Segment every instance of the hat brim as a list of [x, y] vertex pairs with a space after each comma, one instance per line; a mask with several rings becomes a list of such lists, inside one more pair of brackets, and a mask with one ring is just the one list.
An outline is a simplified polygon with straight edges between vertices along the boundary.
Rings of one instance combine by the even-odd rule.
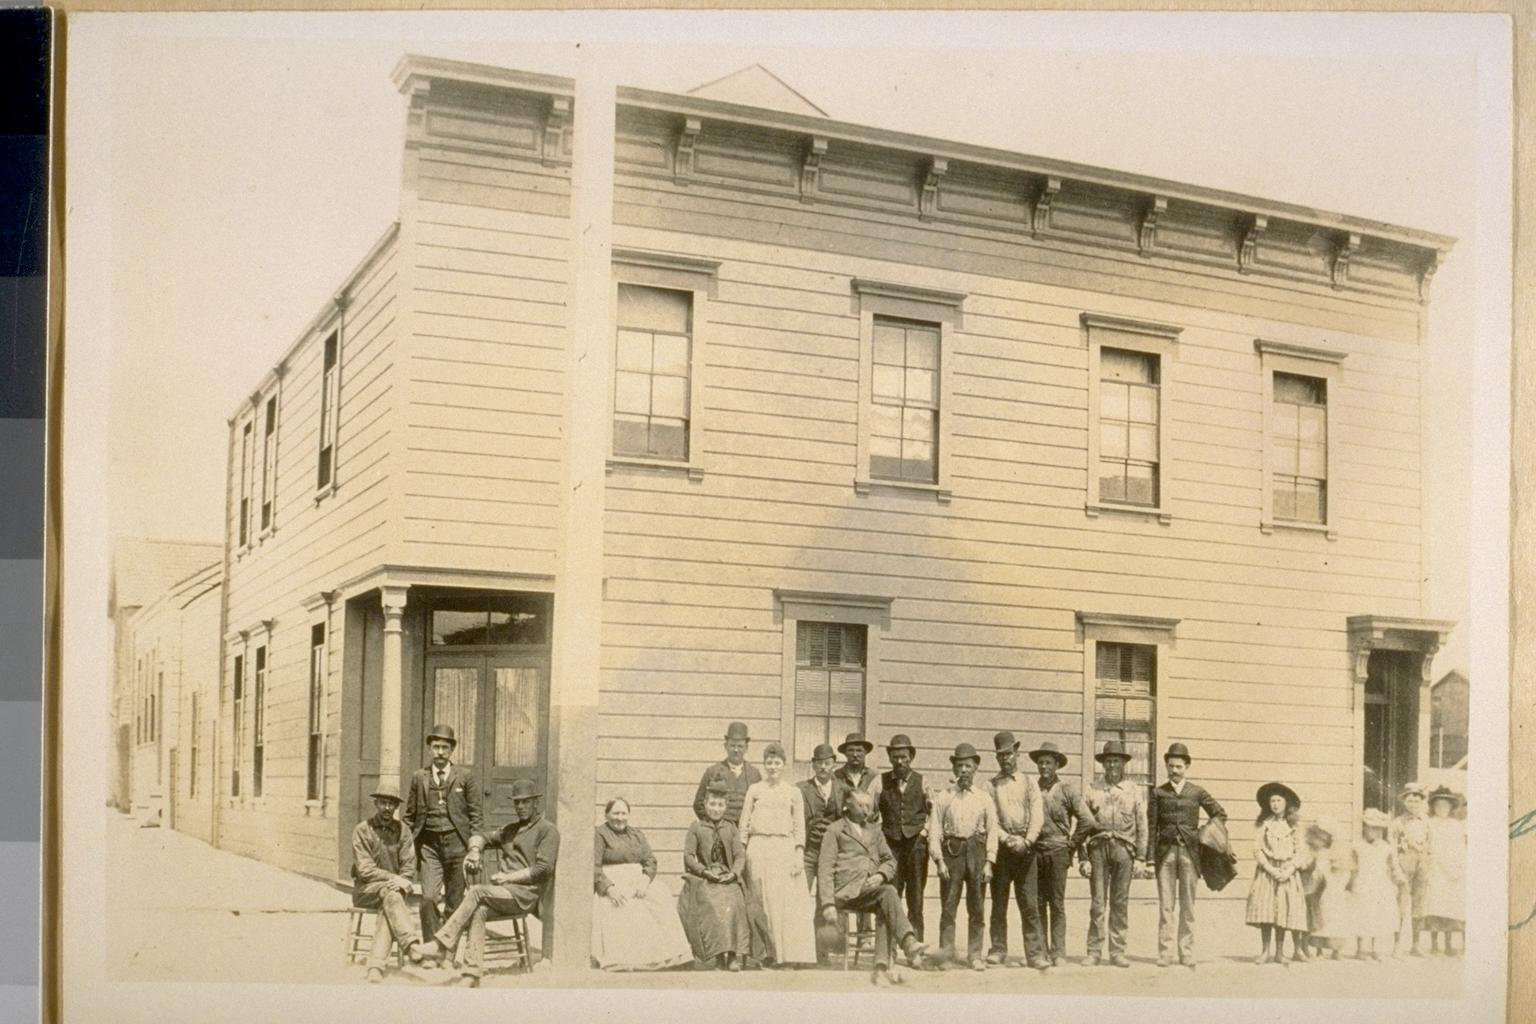
[[889, 745], [886, 748], [888, 753], [903, 750], [915, 754], [916, 750], [915, 746], [905, 744], [893, 746]]
[[846, 754], [850, 749], [855, 748], [862, 749], [866, 754], [874, 750], [874, 744], [868, 741], [863, 741], [856, 743], [850, 743], [846, 742], [842, 744], [837, 748], [838, 752]]
[[370, 799], [386, 799], [391, 800], [397, 803], [403, 803], [402, 798], [397, 794], [377, 791], [370, 794]]
[[1432, 804], [1437, 801], [1449, 802], [1454, 806], [1459, 806], [1462, 802], [1462, 797], [1454, 793], [1432, 793], [1426, 795], [1426, 801]]
[[1133, 758], [1129, 753], [1113, 752], [1102, 752], [1093, 756], [1097, 762], [1103, 763], [1108, 760], [1119, 760], [1128, 762]]
[[456, 738], [433, 733], [427, 736], [425, 741], [429, 744], [435, 740], [441, 740], [448, 743], [456, 748], [457, 744]]
[[1269, 798], [1277, 794], [1284, 796], [1289, 807], [1299, 808], [1301, 804], [1299, 796], [1289, 787], [1280, 783], [1269, 783], [1261, 786], [1256, 795], [1256, 801], [1261, 809], [1267, 809]]
[[957, 765], [962, 762], [969, 761], [974, 761], [979, 765], [981, 758], [979, 754], [972, 755], [958, 756], [951, 755], [950, 760], [953, 765]]
[[1049, 755], [1055, 758], [1059, 767], [1065, 766], [1068, 760], [1066, 755], [1062, 752], [1053, 750], [1038, 749], [1029, 752], [1029, 757], [1038, 765], [1041, 756]]

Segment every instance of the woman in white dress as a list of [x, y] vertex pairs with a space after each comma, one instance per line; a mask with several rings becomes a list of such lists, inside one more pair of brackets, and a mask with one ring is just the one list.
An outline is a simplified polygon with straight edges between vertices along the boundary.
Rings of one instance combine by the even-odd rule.
[[643, 833], [628, 825], [629, 805], [622, 797], [610, 800], [605, 809], [605, 823], [596, 828], [594, 842], [594, 881], [595, 899], [592, 936], [592, 956], [598, 967], [608, 970], [658, 970], [689, 963], [694, 958], [667, 886], [654, 883], [658, 864]]
[[764, 779], [751, 785], [746, 792], [740, 819], [740, 830], [746, 845], [747, 875], [751, 896], [762, 907], [772, 941], [775, 965], [815, 964], [814, 902], [807, 889], [803, 865], [805, 834], [803, 798], [798, 788], [784, 780], [785, 752], [779, 743], [769, 743], [764, 752]]

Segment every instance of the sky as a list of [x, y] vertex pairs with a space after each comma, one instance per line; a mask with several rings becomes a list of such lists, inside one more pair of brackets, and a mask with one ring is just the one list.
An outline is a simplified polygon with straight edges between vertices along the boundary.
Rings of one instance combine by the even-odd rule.
[[[405, 52], [573, 75], [583, 50], [611, 63], [621, 83], [679, 92], [760, 62], [837, 119], [1156, 176], [1454, 235], [1459, 244], [1435, 278], [1425, 358], [1425, 468], [1432, 616], [1465, 617], [1475, 387], [1469, 353], [1474, 334], [1478, 91], [1473, 49], [1459, 33], [1468, 21], [1433, 15], [880, 14], [638, 12], [630, 14], [84, 15], [72, 20], [71, 46], [110, 59], [109, 156], [71, 169], [70, 191], [97, 189], [110, 247], [110, 535], [219, 541], [227, 419], [396, 216], [406, 106], [389, 73]], [[1442, 668], [1465, 660], [1454, 648]]]

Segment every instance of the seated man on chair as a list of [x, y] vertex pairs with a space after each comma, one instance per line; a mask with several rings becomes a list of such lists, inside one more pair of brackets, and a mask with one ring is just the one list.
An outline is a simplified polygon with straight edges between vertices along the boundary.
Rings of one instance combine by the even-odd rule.
[[557, 828], [540, 815], [538, 786], [530, 779], [520, 779], [513, 782], [512, 801], [517, 820], [493, 832], [472, 835], [463, 864], [467, 873], [478, 873], [483, 851], [488, 845], [498, 851], [501, 869], [491, 877], [490, 883], [470, 885], [459, 905], [424, 947], [425, 955], [439, 959], [450, 954], [467, 926], [470, 938], [457, 984], [478, 988], [483, 971], [486, 923], [492, 914], [518, 916], [534, 913], [547, 886], [552, 882], [559, 844]]
[[392, 940], [398, 942], [402, 950], [415, 961], [422, 959], [421, 938], [416, 915], [406, 906], [405, 895], [413, 890], [416, 857], [412, 833], [395, 817], [402, 800], [396, 783], [382, 782], [371, 795], [375, 805], [375, 815], [357, 824], [352, 839], [354, 858], [352, 873], [354, 882], [353, 905], [360, 908], [379, 910], [380, 914], [367, 961], [367, 978], [370, 983], [381, 983]]
[[824, 922], [836, 924], [838, 911], [873, 913], [876, 918], [875, 964], [872, 980], [875, 985], [889, 985], [897, 980], [891, 971], [896, 945], [900, 945], [913, 969], [924, 969], [926, 948], [918, 941], [891, 881], [896, 875], [896, 862], [880, 828], [869, 823], [873, 810], [873, 799], [867, 791], [851, 791], [845, 805], [845, 817], [829, 824], [823, 837], [817, 868], [818, 899]]

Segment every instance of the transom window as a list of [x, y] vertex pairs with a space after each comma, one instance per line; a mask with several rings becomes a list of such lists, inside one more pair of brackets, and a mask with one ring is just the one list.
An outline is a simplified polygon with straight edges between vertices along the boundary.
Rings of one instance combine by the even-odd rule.
[[1100, 350], [1099, 414], [1099, 500], [1107, 502], [1149, 506], [1158, 506], [1160, 453], [1159, 436], [1159, 360], [1156, 355], [1106, 347]]
[[869, 474], [873, 478], [932, 483], [937, 481], [940, 384], [940, 329], [938, 325], [876, 316], [873, 323], [873, 368]]
[[796, 655], [794, 744], [791, 756], [796, 762], [808, 762], [816, 745], [824, 743], [835, 745], [847, 732], [863, 730], [867, 660], [867, 626], [858, 624], [799, 621], [796, 632]]
[[1132, 757], [1126, 767], [1126, 778], [1149, 786], [1155, 782], [1152, 756], [1155, 740], [1155, 707], [1157, 664], [1157, 647], [1153, 645], [1098, 641], [1096, 646], [1095, 726], [1094, 749], [1099, 751], [1106, 740], [1121, 740]]
[[681, 462], [689, 459], [690, 373], [693, 295], [689, 292], [627, 284], [619, 284], [614, 407], [613, 454]]
[[546, 599], [526, 595], [478, 596], [464, 598], [445, 598], [435, 601], [431, 613], [431, 645], [440, 646], [537, 645], [547, 644], [549, 635], [549, 605]]
[[1270, 452], [1271, 459], [1273, 515], [1276, 520], [1321, 524], [1327, 521], [1327, 382], [1323, 379], [1276, 372], [1273, 381], [1273, 434]]

